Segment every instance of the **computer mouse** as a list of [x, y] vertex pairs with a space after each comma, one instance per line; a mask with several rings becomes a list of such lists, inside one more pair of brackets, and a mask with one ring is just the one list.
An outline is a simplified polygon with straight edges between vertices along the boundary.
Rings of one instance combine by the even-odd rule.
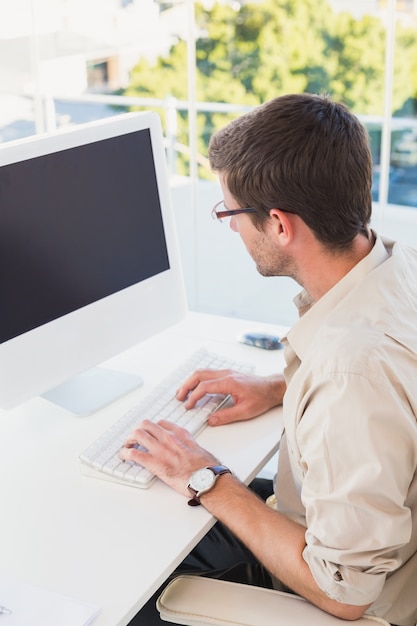
[[259, 332], [246, 332], [238, 337], [238, 341], [245, 344], [264, 349], [271, 350], [275, 350], [282, 349], [284, 346], [280, 341], [279, 337], [271, 334], [267, 334]]

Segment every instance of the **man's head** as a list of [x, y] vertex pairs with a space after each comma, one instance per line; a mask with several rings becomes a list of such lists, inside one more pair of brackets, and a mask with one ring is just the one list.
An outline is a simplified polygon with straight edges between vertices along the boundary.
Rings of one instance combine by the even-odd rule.
[[272, 207], [298, 215], [326, 247], [342, 250], [348, 248], [357, 234], [366, 230], [370, 221], [372, 206], [371, 186], [372, 182], [372, 162], [367, 132], [359, 121], [345, 106], [331, 101], [328, 97], [306, 94], [279, 96], [233, 121], [214, 135], [210, 143], [209, 156], [212, 169], [222, 174], [228, 189], [241, 207], [254, 207], [257, 211], [249, 214], [256, 226], [262, 229]]

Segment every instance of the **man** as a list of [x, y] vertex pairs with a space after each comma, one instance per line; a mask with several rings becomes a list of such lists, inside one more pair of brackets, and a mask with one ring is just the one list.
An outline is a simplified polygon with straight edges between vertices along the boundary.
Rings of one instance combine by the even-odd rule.
[[[270, 378], [247, 377], [229, 372], [198, 371], [177, 392], [189, 408], [207, 392], [231, 393], [235, 406], [221, 410], [209, 419], [212, 426], [254, 417], [283, 402], [285, 433], [281, 441], [279, 466], [274, 488], [277, 507], [272, 508], [225, 470], [199, 500], [240, 541], [249, 556], [278, 587], [279, 582], [325, 611], [351, 621], [366, 613], [380, 616], [399, 626], [414, 626], [417, 620], [417, 383], [417, 253], [370, 231], [372, 165], [366, 130], [346, 108], [325, 97], [304, 94], [279, 97], [230, 123], [213, 137], [209, 153], [212, 169], [218, 173], [224, 197], [224, 211], [218, 215], [231, 215], [230, 227], [239, 234], [262, 276], [290, 276], [304, 288], [296, 300], [300, 318], [284, 339], [286, 371]], [[190, 476], [198, 469], [218, 465], [220, 461], [198, 446], [188, 432], [162, 421], [158, 425], [145, 422], [133, 432], [121, 454], [123, 459], [138, 461], [183, 495], [190, 496]], [[136, 442], [146, 447], [147, 453], [132, 447]]]

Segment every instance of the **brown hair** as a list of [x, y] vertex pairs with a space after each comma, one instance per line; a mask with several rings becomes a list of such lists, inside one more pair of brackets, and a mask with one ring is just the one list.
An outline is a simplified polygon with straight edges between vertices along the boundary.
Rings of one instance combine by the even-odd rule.
[[332, 101], [329, 97], [309, 94], [294, 94], [276, 98], [234, 120], [212, 137], [209, 148], [210, 165], [214, 171], [223, 172], [229, 191], [242, 207], [253, 207], [257, 211], [249, 215], [260, 230], [272, 207], [299, 215], [321, 242], [334, 249], [346, 249], [358, 232], [367, 232], [372, 210], [372, 161], [367, 132], [357, 118], [343, 105]]

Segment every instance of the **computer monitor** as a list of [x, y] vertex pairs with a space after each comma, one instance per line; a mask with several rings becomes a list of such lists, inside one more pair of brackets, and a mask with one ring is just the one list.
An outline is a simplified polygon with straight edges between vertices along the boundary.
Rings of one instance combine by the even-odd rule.
[[139, 384], [137, 379], [124, 374], [91, 368], [180, 320], [186, 312], [186, 300], [171, 206], [160, 120], [155, 112], [120, 114], [53, 134], [8, 143], [0, 149], [0, 408], [11, 409], [41, 394], [76, 413], [90, 413]]

